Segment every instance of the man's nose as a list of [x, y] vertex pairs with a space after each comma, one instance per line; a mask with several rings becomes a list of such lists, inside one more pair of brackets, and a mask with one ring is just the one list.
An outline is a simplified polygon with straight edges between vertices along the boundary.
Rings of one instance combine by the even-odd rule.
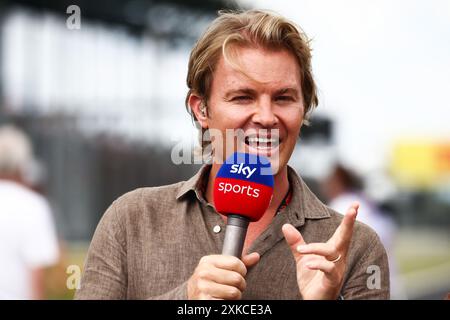
[[257, 123], [263, 127], [273, 127], [278, 123], [278, 119], [274, 112], [272, 102], [270, 99], [261, 99], [263, 100], [259, 101], [254, 115], [253, 118], [253, 122]]

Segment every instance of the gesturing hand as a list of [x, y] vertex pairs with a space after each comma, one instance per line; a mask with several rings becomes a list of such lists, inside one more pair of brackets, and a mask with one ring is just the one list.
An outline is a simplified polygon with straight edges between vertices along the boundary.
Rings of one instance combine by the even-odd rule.
[[345, 272], [347, 255], [353, 232], [353, 228], [359, 206], [359, 203], [354, 203], [347, 211], [341, 223], [331, 238], [325, 243], [314, 243], [306, 244], [300, 232], [290, 224], [283, 225], [282, 230], [286, 240], [291, 249], [296, 262], [297, 278], [300, 293], [305, 300], [314, 299], [337, 299], [343, 284], [343, 279]]

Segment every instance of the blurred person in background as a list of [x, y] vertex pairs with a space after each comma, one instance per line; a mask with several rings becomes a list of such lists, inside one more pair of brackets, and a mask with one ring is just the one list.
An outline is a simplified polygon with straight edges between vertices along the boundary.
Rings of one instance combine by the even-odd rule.
[[360, 203], [357, 219], [362, 222], [373, 228], [377, 233], [386, 250], [389, 260], [391, 291], [391, 298], [396, 299], [402, 299], [406, 298], [399, 281], [397, 271], [394, 255], [394, 239], [396, 231], [396, 225], [393, 219], [363, 192], [363, 181], [356, 173], [340, 164], [336, 164], [329, 175], [322, 183], [321, 187], [324, 194], [328, 201], [328, 206], [338, 212], [345, 212], [350, 204], [356, 202]]
[[0, 299], [44, 299], [44, 269], [57, 263], [59, 256], [58, 244], [50, 206], [46, 199], [31, 188], [33, 182], [26, 178], [33, 176], [32, 170], [36, 166], [32, 151], [32, 146], [27, 136], [19, 129], [10, 125], [0, 126]]

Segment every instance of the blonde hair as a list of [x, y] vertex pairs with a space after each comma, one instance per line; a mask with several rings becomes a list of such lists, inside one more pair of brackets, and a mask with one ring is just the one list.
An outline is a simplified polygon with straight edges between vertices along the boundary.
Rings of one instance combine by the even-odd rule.
[[0, 175], [26, 174], [26, 170], [32, 159], [32, 146], [30, 141], [24, 132], [12, 125], [5, 125], [0, 127]]
[[[201, 97], [203, 101], [203, 105], [207, 105], [211, 87], [214, 70], [221, 56], [236, 69], [241, 70], [230, 53], [230, 49], [234, 45], [250, 47], [260, 47], [271, 50], [286, 49], [294, 55], [300, 67], [300, 76], [304, 107], [304, 117], [306, 121], [312, 111], [318, 103], [316, 88], [311, 69], [311, 50], [309, 46], [310, 41], [301, 29], [292, 22], [274, 12], [258, 10], [249, 10], [247, 11], [219, 11], [219, 15], [211, 24], [197, 42], [191, 52], [188, 67], [187, 82], [188, 90], [185, 102], [186, 109], [195, 120], [195, 116], [188, 105], [190, 95], [195, 94]], [[206, 147], [202, 138], [202, 148]]]

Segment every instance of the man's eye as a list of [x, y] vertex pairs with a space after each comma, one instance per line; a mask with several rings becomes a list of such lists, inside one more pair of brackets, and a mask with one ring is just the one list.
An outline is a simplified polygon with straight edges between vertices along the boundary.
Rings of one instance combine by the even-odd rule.
[[233, 100], [238, 101], [242, 101], [251, 100], [251, 97], [249, 96], [237, 96], [232, 99]]
[[276, 100], [279, 101], [294, 101], [294, 98], [292, 96], [288, 96], [284, 95], [282, 96], [280, 96], [276, 97]]

